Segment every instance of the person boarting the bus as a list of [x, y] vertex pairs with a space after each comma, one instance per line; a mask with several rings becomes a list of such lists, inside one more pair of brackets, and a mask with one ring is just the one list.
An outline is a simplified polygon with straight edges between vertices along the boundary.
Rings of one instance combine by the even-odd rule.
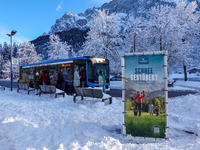
[[81, 84], [82, 85], [80, 86], [85, 87], [86, 75], [86, 71], [84, 67], [83, 67], [80, 72], [81, 80], [80, 78]]
[[80, 80], [81, 76], [80, 78], [78, 71], [78, 66], [75, 66], [74, 69], [74, 79], [73, 86], [75, 87], [79, 87], [80, 85]]

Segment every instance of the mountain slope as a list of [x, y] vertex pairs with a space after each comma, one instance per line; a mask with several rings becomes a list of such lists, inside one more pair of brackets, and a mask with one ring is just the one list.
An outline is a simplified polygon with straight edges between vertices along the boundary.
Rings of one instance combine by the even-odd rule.
[[[176, 0], [123, 0], [113, 0], [108, 3], [104, 3], [101, 7], [98, 7], [88, 8], [84, 13], [74, 14], [71, 12], [66, 12], [61, 18], [57, 19], [55, 23], [51, 28], [50, 30], [43, 33], [43, 35], [32, 41], [31, 42], [35, 45], [36, 49], [37, 52], [43, 54], [45, 59], [47, 59], [47, 55], [48, 51], [47, 48], [48, 44], [47, 43], [49, 40], [49, 35], [56, 34], [60, 35], [61, 40], [67, 42], [73, 47], [75, 52], [76, 52], [81, 49], [86, 37], [89, 30], [89, 26], [88, 23], [91, 19], [93, 15], [97, 13], [100, 9], [104, 9], [109, 12], [112, 13], [116, 14], [117, 17], [119, 22], [123, 22], [123, 21], [128, 15], [126, 14], [132, 13], [136, 16], [140, 16], [145, 18], [148, 19], [148, 14], [151, 9], [159, 5], [169, 5], [174, 7], [176, 4]], [[198, 10], [200, 10], [200, 0], [197, 1], [198, 6]], [[185, 0], [189, 2], [193, 0]]]
[[[63, 42], [66, 41], [68, 42], [68, 45], [71, 45], [75, 52], [76, 52], [81, 49], [82, 46], [85, 41], [85, 37], [87, 36], [87, 31], [88, 33], [89, 29], [81, 30], [77, 28], [74, 28], [68, 31], [57, 32], [56, 34], [59, 35], [59, 36]], [[49, 40], [49, 35], [43, 35], [32, 41], [30, 42], [33, 43], [35, 45], [36, 51], [44, 56], [44, 59], [47, 59], [48, 57], [48, 50], [47, 48]]]

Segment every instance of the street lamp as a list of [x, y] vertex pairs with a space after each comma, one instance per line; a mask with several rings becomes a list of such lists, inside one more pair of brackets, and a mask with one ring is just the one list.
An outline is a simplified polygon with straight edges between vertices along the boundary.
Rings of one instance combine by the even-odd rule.
[[17, 31], [16, 30], [12, 30], [11, 33], [10, 33], [6, 35], [10, 36], [11, 40], [11, 55], [10, 57], [11, 61], [11, 92], [12, 90], [13, 77], [12, 64], [12, 37]]

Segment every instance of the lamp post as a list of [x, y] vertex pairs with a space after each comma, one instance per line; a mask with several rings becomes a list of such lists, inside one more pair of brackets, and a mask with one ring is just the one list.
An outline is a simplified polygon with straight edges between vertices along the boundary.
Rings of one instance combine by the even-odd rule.
[[17, 31], [16, 30], [12, 30], [11, 33], [10, 33], [6, 35], [10, 36], [11, 42], [11, 52], [10, 50], [11, 54], [10, 58], [11, 62], [11, 92], [12, 90], [13, 77], [12, 64], [12, 37]]

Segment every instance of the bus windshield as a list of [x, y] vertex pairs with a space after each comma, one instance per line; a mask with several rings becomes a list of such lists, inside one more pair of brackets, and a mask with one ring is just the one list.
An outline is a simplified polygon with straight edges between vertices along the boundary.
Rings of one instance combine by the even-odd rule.
[[101, 58], [92, 58], [89, 60], [88, 69], [88, 81], [94, 83], [94, 84], [98, 84], [98, 80], [99, 72], [102, 71], [104, 72], [105, 80], [106, 78], [106, 83], [110, 82], [109, 81], [109, 61], [105, 59]]

